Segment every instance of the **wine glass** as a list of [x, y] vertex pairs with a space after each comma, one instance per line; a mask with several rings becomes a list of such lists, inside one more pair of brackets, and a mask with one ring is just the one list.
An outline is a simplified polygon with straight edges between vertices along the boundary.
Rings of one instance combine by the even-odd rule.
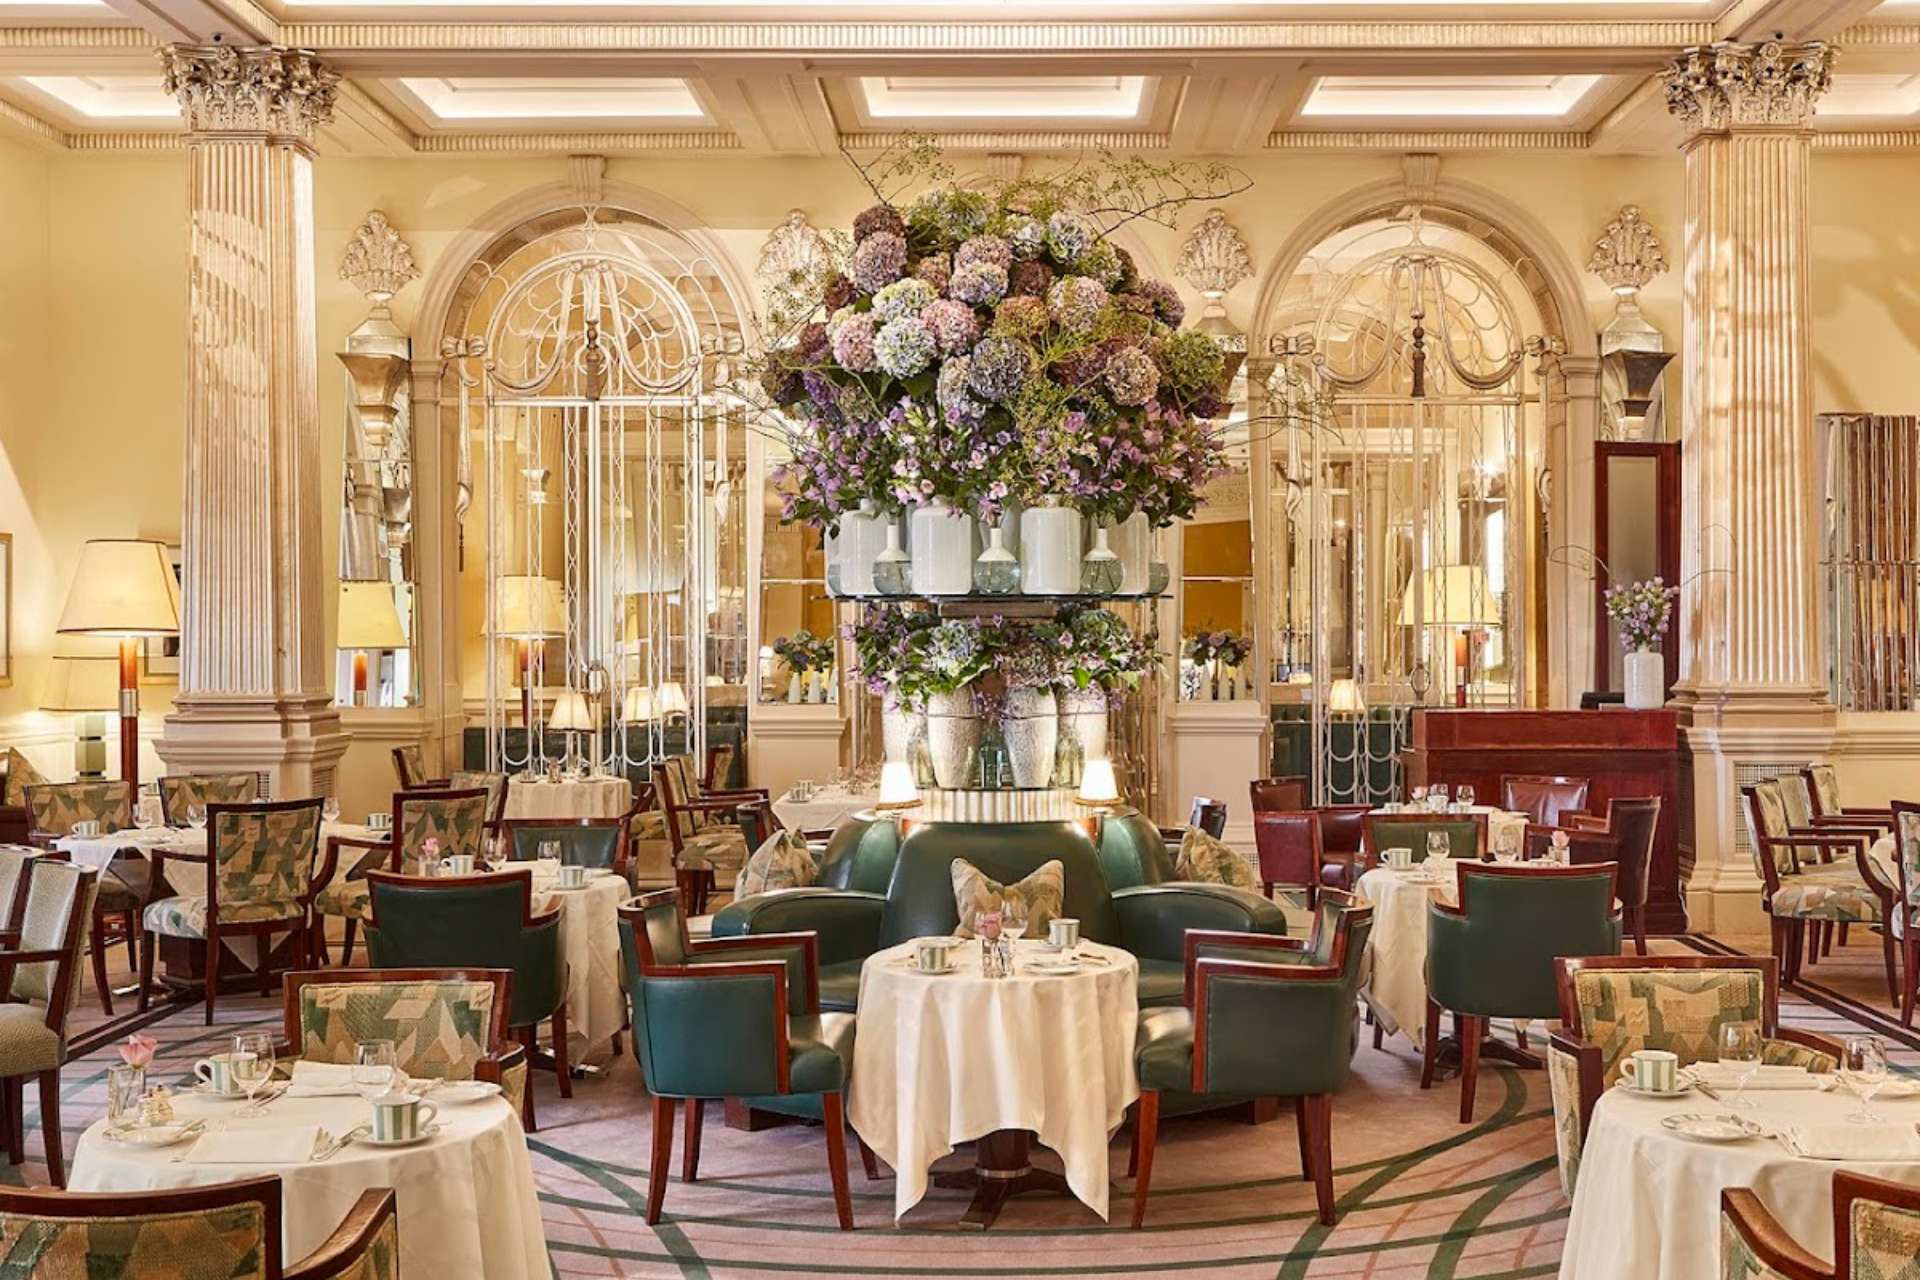
[[395, 1049], [392, 1040], [370, 1040], [356, 1043], [351, 1070], [351, 1081], [356, 1090], [369, 1101], [389, 1091], [395, 1083]]
[[563, 844], [557, 840], [543, 840], [538, 843], [537, 853], [539, 861], [561, 862], [563, 857]]
[[1426, 855], [1429, 860], [1451, 858], [1451, 837], [1449, 833], [1438, 830], [1428, 830], [1426, 837]]
[[1002, 909], [1003, 935], [1010, 943], [1024, 937], [1028, 916], [1028, 904], [1017, 896], [1008, 895], [1003, 902]]
[[1745, 1109], [1753, 1108], [1756, 1104], [1744, 1096], [1745, 1089], [1758, 1069], [1762, 1050], [1762, 1040], [1759, 1024], [1750, 1020], [1723, 1024], [1719, 1033], [1719, 1061], [1727, 1066], [1736, 1079], [1735, 1095], [1725, 1104], [1732, 1108]]
[[258, 1031], [236, 1033], [232, 1039], [231, 1059], [234, 1080], [247, 1094], [249, 1104], [233, 1114], [240, 1117], [259, 1115], [264, 1111], [256, 1095], [272, 1079], [276, 1061], [274, 1040], [271, 1034]]
[[1847, 1117], [1849, 1122], [1861, 1124], [1880, 1122], [1883, 1118], [1871, 1109], [1870, 1102], [1887, 1080], [1889, 1072], [1884, 1043], [1878, 1036], [1857, 1036], [1845, 1040], [1841, 1072], [1843, 1080], [1860, 1101], [1860, 1109]]
[[1471, 785], [1463, 784], [1456, 789], [1456, 797], [1460, 805], [1464, 807], [1471, 807], [1475, 800], [1475, 790]]
[[1428, 793], [1428, 788], [1423, 785], [1416, 785], [1410, 790], [1411, 802], [1415, 807], [1424, 808]]
[[340, 802], [337, 797], [329, 796], [324, 799], [322, 809], [323, 822], [327, 824], [333, 824], [338, 822], [342, 811]]
[[206, 808], [204, 804], [189, 803], [186, 807], [185, 812], [188, 825], [195, 830], [203, 830], [207, 820]]

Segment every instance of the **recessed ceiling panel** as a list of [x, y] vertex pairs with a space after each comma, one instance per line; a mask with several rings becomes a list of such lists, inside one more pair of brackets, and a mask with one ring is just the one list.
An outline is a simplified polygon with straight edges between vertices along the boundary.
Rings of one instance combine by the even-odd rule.
[[1859, 118], [1904, 118], [1920, 113], [1920, 75], [1884, 74], [1835, 75], [1830, 91], [1816, 102], [1816, 119]]
[[496, 77], [401, 78], [396, 84], [432, 119], [446, 122], [590, 120], [647, 120], [706, 121], [707, 114], [686, 80], [665, 78], [571, 79]]
[[1542, 75], [1482, 76], [1330, 76], [1319, 79], [1300, 111], [1302, 117], [1379, 118], [1532, 118], [1559, 119], [1571, 115], [1603, 79], [1596, 75]]
[[1145, 111], [1149, 79], [1145, 76], [1106, 76], [912, 76], [862, 77], [856, 82], [865, 104], [865, 116], [877, 122], [1029, 119], [1137, 121]]
[[67, 116], [79, 122], [111, 123], [116, 122], [181, 122], [181, 108], [177, 100], [163, 90], [155, 74], [25, 76], [16, 82], [38, 97], [51, 100]]

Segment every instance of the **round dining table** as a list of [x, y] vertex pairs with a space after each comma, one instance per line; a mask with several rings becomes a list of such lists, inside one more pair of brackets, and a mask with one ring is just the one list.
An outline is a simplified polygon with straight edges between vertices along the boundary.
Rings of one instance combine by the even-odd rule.
[[629, 811], [634, 803], [632, 787], [624, 777], [602, 776], [557, 781], [544, 778], [514, 778], [509, 780], [505, 817], [512, 820], [617, 818]]
[[[1041, 973], [1034, 966], [1059, 955], [1041, 940], [1022, 940], [1015, 946], [1015, 972], [1007, 977], [986, 977], [978, 941], [963, 941], [953, 950], [954, 971], [936, 976], [913, 968], [913, 943], [879, 951], [862, 966], [849, 1117], [859, 1136], [895, 1170], [895, 1213], [902, 1218], [926, 1194], [931, 1166], [962, 1142], [976, 1142], [975, 1168], [936, 1179], [938, 1185], [974, 1189], [974, 1198], [960, 1225], [979, 1229], [990, 1225], [1010, 1195], [1031, 1191], [1069, 1191], [1105, 1219], [1109, 1200], [1108, 1143], [1140, 1091], [1133, 1058], [1137, 1018], [1137, 960], [1124, 950], [1082, 941], [1078, 968], [1067, 974]], [[1034, 1139], [1061, 1155], [1066, 1177], [1032, 1168], [1028, 1158]]]
[[613, 1036], [623, 1029], [627, 1012], [622, 984], [618, 909], [632, 894], [625, 878], [610, 870], [590, 872], [585, 884], [573, 890], [559, 886], [559, 863], [544, 860], [533, 862], [533, 906], [538, 913], [557, 905], [561, 911], [559, 929], [561, 954], [566, 973], [565, 1003], [570, 1037], [591, 1053], [610, 1047]]
[[795, 831], [834, 829], [851, 816], [873, 809], [878, 801], [877, 793], [855, 792], [822, 787], [817, 788], [804, 799], [796, 798], [792, 790], [772, 800], [772, 809], [784, 828]]
[[193, 1187], [264, 1175], [279, 1176], [283, 1189], [282, 1234], [286, 1259], [303, 1259], [328, 1238], [365, 1189], [392, 1187], [397, 1195], [401, 1275], [516, 1280], [549, 1274], [541, 1215], [525, 1136], [515, 1109], [497, 1097], [459, 1104], [437, 1104], [439, 1131], [420, 1145], [382, 1149], [355, 1141], [324, 1160], [313, 1160], [318, 1130], [337, 1140], [368, 1120], [369, 1104], [358, 1096], [278, 1097], [256, 1118], [235, 1117], [240, 1105], [181, 1091], [174, 1102], [177, 1119], [207, 1122], [202, 1138], [166, 1149], [124, 1145], [107, 1137], [104, 1118], [83, 1132], [73, 1159], [68, 1188], [77, 1192], [132, 1192]]
[[[1911, 1184], [1920, 1183], [1920, 1137], [1912, 1126], [1920, 1117], [1920, 1097], [1876, 1098], [1872, 1106], [1886, 1124], [1850, 1126], [1845, 1117], [1859, 1105], [1843, 1088], [1828, 1092], [1799, 1089], [1750, 1089], [1756, 1107], [1732, 1113], [1721, 1101], [1695, 1091], [1668, 1098], [1635, 1097], [1616, 1086], [1598, 1099], [1582, 1152], [1559, 1276], [1561, 1280], [1720, 1280], [1719, 1200], [1723, 1188], [1750, 1187], [1799, 1244], [1825, 1259], [1833, 1258], [1832, 1179], [1839, 1168]], [[1778, 1135], [1790, 1126], [1846, 1142], [1850, 1130], [1866, 1131], [1860, 1138], [1908, 1150], [1866, 1159], [1815, 1159], [1796, 1154]], [[1732, 1142], [1707, 1142], [1671, 1132], [1662, 1121], [1688, 1113], [1736, 1114], [1753, 1122], [1766, 1134]]]

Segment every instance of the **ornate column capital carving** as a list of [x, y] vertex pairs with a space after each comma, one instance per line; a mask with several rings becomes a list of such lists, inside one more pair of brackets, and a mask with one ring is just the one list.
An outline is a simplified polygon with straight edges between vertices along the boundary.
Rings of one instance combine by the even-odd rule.
[[382, 306], [420, 274], [409, 245], [389, 222], [383, 211], [373, 210], [348, 242], [339, 274], [378, 306]]
[[317, 127], [331, 119], [339, 77], [310, 51], [275, 47], [194, 46], [174, 43], [159, 50], [164, 70], [163, 88], [181, 102], [189, 131], [194, 134], [256, 134], [294, 139], [311, 146]]
[[1814, 112], [1817, 99], [1829, 89], [1836, 50], [1824, 42], [1769, 42], [1752, 44], [1724, 41], [1713, 45], [1686, 49], [1662, 74], [1669, 110], [1683, 121], [1690, 136], [1742, 127], [1807, 127]]
[[1607, 225], [1604, 234], [1596, 241], [1587, 269], [1607, 283], [1616, 293], [1635, 294], [1668, 268], [1662, 247], [1650, 225], [1645, 221], [1638, 205], [1624, 205]]

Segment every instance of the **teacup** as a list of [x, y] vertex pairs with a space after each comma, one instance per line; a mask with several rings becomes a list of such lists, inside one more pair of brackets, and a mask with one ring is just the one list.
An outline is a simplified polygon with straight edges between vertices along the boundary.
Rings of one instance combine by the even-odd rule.
[[1409, 847], [1393, 847], [1385, 850], [1384, 855], [1387, 866], [1393, 870], [1409, 870], [1413, 864], [1413, 850]]
[[558, 881], [561, 887], [571, 889], [580, 888], [586, 884], [588, 877], [588, 868], [582, 865], [574, 864], [565, 864], [560, 867]]
[[102, 823], [97, 820], [81, 820], [72, 823], [70, 829], [72, 835], [82, 838], [94, 838], [102, 834]]
[[433, 1104], [411, 1094], [391, 1093], [371, 1099], [371, 1139], [374, 1143], [394, 1144], [418, 1139], [437, 1113]]
[[235, 1062], [234, 1055], [222, 1053], [199, 1061], [195, 1064], [194, 1073], [199, 1080], [206, 1084], [209, 1092], [218, 1095], [232, 1097], [241, 1096], [245, 1091], [238, 1081], [234, 1072]]
[[1071, 951], [1078, 946], [1080, 939], [1080, 922], [1077, 918], [1057, 917], [1049, 921], [1048, 930], [1048, 939], [1051, 946], [1060, 951]]
[[1633, 1052], [1621, 1065], [1621, 1077], [1634, 1089], [1649, 1093], [1672, 1093], [1678, 1090], [1678, 1057], [1674, 1052], [1644, 1049]]
[[916, 941], [914, 955], [915, 967], [920, 970], [934, 972], [943, 971], [949, 966], [952, 943], [951, 938], [926, 938]]
[[392, 814], [388, 812], [373, 812], [368, 815], [366, 826], [374, 830], [390, 830], [392, 821]]
[[449, 876], [467, 876], [474, 873], [476, 860], [474, 855], [459, 854], [446, 856], [441, 863], [442, 874]]
[[815, 784], [809, 780], [799, 780], [794, 783], [791, 792], [792, 798], [797, 802], [808, 802], [815, 796]]

